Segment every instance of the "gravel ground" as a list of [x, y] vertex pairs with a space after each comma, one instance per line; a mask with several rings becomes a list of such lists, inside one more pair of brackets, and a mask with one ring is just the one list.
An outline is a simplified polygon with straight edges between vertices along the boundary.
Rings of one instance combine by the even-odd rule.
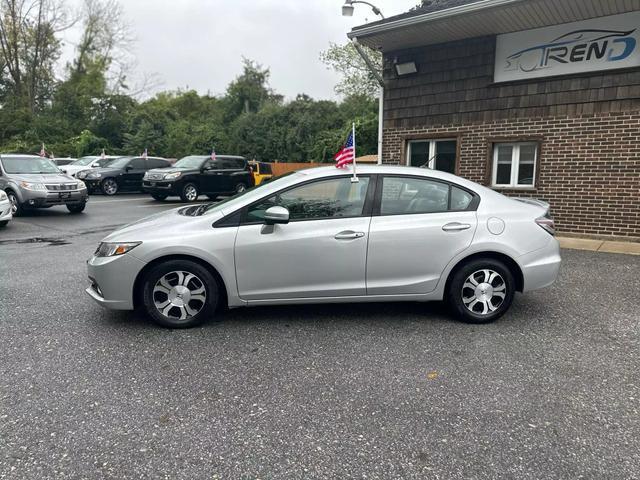
[[103, 311], [84, 294], [86, 277], [84, 261], [111, 227], [172, 206], [156, 204], [144, 196], [132, 195], [110, 199], [96, 196], [84, 215], [72, 216], [54, 209], [17, 220], [0, 234], [0, 478], [187, 478], [319, 478], [522, 479], [563, 478], [624, 479], [640, 477], [640, 358], [639, 325], [640, 257], [566, 251], [559, 282], [547, 290], [517, 296], [511, 312], [495, 324], [474, 327], [455, 322], [441, 304], [396, 304], [276, 307], [233, 310], [222, 321], [187, 331], [164, 331], [137, 314]]

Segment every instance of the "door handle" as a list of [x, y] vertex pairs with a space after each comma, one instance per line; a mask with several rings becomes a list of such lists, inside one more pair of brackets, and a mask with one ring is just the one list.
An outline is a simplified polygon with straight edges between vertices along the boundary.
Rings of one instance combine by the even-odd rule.
[[337, 234], [336, 234], [334, 238], [338, 240], [347, 240], [356, 239], [364, 237], [365, 233], [364, 232], [344, 231]]
[[462, 231], [471, 228], [471, 224], [464, 224], [456, 222], [455, 222], [444, 225], [442, 228], [443, 231], [448, 232]]

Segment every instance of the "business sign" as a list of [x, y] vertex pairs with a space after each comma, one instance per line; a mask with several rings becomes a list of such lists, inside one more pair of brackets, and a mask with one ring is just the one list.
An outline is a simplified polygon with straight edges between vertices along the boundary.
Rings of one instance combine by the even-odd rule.
[[496, 60], [494, 78], [494, 82], [502, 82], [527, 79], [640, 66], [640, 11], [629, 13], [509, 34], [499, 35], [497, 41]]

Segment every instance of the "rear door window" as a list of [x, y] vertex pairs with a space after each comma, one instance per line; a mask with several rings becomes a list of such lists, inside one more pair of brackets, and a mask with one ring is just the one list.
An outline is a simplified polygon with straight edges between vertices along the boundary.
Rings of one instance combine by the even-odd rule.
[[129, 166], [134, 169], [139, 170], [147, 169], [147, 162], [142, 158], [137, 158], [132, 160], [131, 160], [128, 165]]

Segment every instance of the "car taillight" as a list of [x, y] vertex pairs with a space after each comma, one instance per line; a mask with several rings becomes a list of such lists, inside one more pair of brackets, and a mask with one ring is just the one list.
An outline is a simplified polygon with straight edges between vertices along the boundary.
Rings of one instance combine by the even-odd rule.
[[554, 220], [552, 218], [547, 215], [546, 215], [536, 219], [535, 222], [542, 228], [550, 234], [553, 235], [556, 233]]

